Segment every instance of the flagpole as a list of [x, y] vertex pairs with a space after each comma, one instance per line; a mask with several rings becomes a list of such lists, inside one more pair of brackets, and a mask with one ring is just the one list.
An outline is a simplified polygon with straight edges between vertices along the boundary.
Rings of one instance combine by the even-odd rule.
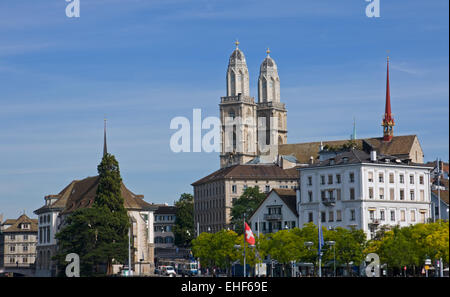
[[318, 207], [319, 211], [318, 220], [318, 224], [319, 228], [318, 233], [318, 251], [319, 265], [318, 276], [321, 277], [322, 277], [321, 263], [321, 230], [322, 232], [321, 225], [321, 211], [320, 213], [321, 199], [323, 198], [319, 198], [319, 203]]
[[246, 234], [245, 235], [246, 230], [245, 225], [245, 212], [244, 215], [244, 225], [243, 223], [244, 232], [243, 237], [244, 241], [243, 245], [244, 243], [244, 277], [246, 277], [246, 253], [245, 240], [246, 242], [245, 238]]

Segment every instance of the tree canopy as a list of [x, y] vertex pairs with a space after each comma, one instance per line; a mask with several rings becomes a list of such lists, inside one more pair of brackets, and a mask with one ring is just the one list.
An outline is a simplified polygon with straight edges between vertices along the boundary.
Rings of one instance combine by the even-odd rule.
[[234, 227], [234, 229], [239, 235], [244, 233], [243, 225], [244, 213], [248, 219], [254, 212], [260, 204], [265, 198], [266, 194], [260, 192], [258, 186], [254, 187], [249, 187], [245, 189], [242, 195], [233, 203], [231, 211], [231, 223]]
[[195, 236], [194, 215], [194, 197], [190, 194], [184, 193], [180, 196], [179, 200], [175, 202], [176, 211], [176, 215], [175, 224], [173, 228], [173, 232], [175, 237], [175, 245], [185, 247], [190, 246], [192, 240]]

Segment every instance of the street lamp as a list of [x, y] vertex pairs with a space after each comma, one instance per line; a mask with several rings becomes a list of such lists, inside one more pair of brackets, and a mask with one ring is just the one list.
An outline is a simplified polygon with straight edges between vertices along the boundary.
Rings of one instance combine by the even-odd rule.
[[328, 241], [326, 242], [325, 242], [328, 246], [332, 246], [333, 248], [334, 259], [333, 263], [334, 269], [334, 277], [336, 277], [336, 261], [335, 246], [336, 242], [334, 241]]

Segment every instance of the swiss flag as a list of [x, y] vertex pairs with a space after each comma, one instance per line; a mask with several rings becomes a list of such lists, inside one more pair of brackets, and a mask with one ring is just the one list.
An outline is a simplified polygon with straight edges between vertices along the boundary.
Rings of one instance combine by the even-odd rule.
[[251, 229], [245, 221], [245, 240], [246, 240], [248, 244], [253, 245], [255, 244], [255, 238], [253, 234]]

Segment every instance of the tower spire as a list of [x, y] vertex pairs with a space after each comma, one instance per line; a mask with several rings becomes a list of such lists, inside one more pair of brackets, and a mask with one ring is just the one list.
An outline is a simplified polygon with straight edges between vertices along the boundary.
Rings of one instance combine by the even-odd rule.
[[389, 141], [392, 139], [393, 135], [393, 126], [395, 125], [393, 116], [391, 112], [390, 92], [389, 73], [389, 56], [387, 56], [387, 69], [386, 90], [386, 97], [385, 110], [384, 117], [382, 122], [383, 130], [383, 140], [385, 141]]
[[104, 120], [104, 140], [103, 155], [104, 157], [107, 153], [107, 147], [106, 132], [106, 117]]

